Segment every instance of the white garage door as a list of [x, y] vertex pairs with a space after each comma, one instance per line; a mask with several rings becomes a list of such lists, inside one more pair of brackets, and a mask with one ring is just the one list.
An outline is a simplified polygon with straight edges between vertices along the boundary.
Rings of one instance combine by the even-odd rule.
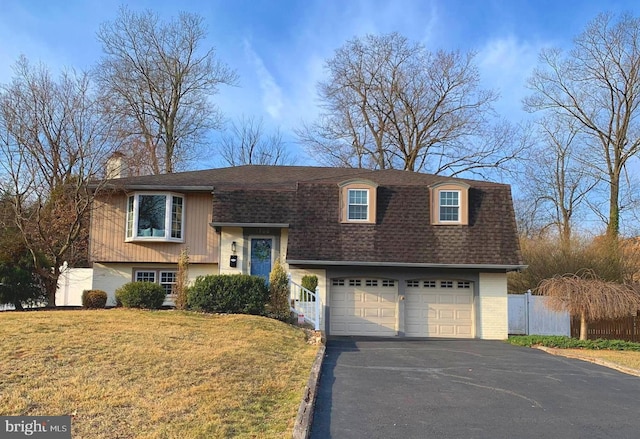
[[387, 336], [395, 336], [397, 332], [397, 282], [393, 280], [383, 279], [354, 278], [346, 279], [333, 279], [330, 292], [330, 335]]
[[407, 281], [405, 307], [405, 332], [406, 336], [425, 337], [474, 338], [473, 309], [473, 292], [472, 283], [467, 281], [435, 280], [416, 280], [414, 281]]

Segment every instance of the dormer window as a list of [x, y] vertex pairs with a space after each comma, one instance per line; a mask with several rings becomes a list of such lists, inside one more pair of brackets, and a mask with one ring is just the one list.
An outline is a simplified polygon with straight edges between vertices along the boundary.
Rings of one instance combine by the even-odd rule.
[[366, 189], [348, 189], [348, 208], [347, 219], [350, 221], [368, 221], [368, 210], [369, 206], [368, 202], [369, 196], [368, 197], [369, 191]]
[[168, 193], [136, 193], [128, 197], [127, 202], [126, 227], [126, 241], [166, 241], [183, 242], [184, 208], [184, 197], [178, 194]]
[[377, 184], [368, 180], [349, 180], [339, 184], [340, 190], [340, 221], [344, 223], [353, 223], [376, 224], [376, 212]]
[[439, 192], [439, 220], [442, 222], [460, 222], [460, 191], [447, 191], [443, 190]]
[[468, 199], [469, 185], [463, 182], [458, 181], [440, 182], [430, 187], [431, 195], [431, 223], [435, 225], [468, 225]]

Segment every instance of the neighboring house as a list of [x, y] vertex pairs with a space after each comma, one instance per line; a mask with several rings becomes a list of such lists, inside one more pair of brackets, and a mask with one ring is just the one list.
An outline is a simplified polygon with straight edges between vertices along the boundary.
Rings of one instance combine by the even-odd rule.
[[452, 178], [395, 170], [372, 170], [310, 167], [243, 166], [228, 168], [149, 176], [120, 178], [109, 181], [112, 190], [96, 199], [91, 224], [90, 256], [94, 267], [93, 288], [107, 291], [113, 305], [115, 289], [129, 281], [158, 281], [169, 293], [176, 278], [177, 260], [181, 250], [188, 247], [190, 260], [189, 273], [191, 280], [200, 275], [241, 273], [268, 276], [274, 261], [280, 258], [296, 283], [306, 274], [317, 274], [323, 312], [322, 327], [329, 335], [444, 337], [502, 339], [508, 336], [506, 272], [523, 268], [509, 185]]

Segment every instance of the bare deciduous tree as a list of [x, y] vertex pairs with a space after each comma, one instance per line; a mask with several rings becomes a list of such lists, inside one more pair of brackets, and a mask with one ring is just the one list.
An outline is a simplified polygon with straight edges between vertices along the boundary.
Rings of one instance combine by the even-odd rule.
[[590, 156], [585, 159], [606, 181], [609, 187], [607, 234], [611, 237], [617, 237], [620, 225], [620, 202], [621, 178], [628, 160], [640, 151], [640, 127], [638, 123], [640, 99], [640, 20], [629, 15], [623, 15], [617, 20], [610, 14], [599, 14], [574, 41], [574, 46], [567, 54], [559, 49], [546, 49], [541, 52], [539, 65], [527, 83], [534, 93], [523, 101], [530, 111], [544, 111], [555, 117], [572, 119], [584, 134], [590, 149]]
[[115, 21], [104, 23], [97, 34], [105, 55], [96, 69], [96, 77], [104, 93], [111, 101], [110, 114], [120, 119], [120, 127], [129, 137], [134, 156], [143, 157], [149, 169], [140, 169], [144, 173], [171, 173], [186, 163], [194, 152], [194, 148], [205, 141], [207, 130], [220, 127], [221, 114], [210, 98], [216, 94], [220, 85], [233, 85], [236, 80], [236, 73], [216, 58], [214, 48], [201, 49], [206, 33], [202, 17], [194, 14], [181, 13], [178, 18], [167, 22], [160, 21], [158, 15], [148, 10], [138, 14], [122, 7]]
[[514, 204], [515, 216], [519, 236], [524, 239], [533, 239], [539, 237], [546, 236], [549, 226], [542, 221], [540, 219], [536, 211], [537, 207], [535, 203], [531, 201], [528, 195], [523, 192], [520, 197], [513, 199]]
[[581, 321], [580, 332], [580, 340], [587, 340], [588, 323], [596, 320], [620, 318], [635, 314], [640, 308], [640, 295], [631, 285], [601, 280], [591, 272], [587, 271], [582, 273], [566, 275], [543, 280], [537, 288], [537, 292], [549, 298], [544, 304], [551, 309], [557, 311], [567, 311], [573, 316], [579, 316]]
[[565, 118], [545, 118], [537, 122], [539, 133], [537, 145], [533, 147], [524, 173], [525, 177], [523, 188], [527, 200], [530, 204], [530, 214], [545, 228], [551, 227], [557, 230], [562, 248], [568, 248], [571, 242], [573, 226], [576, 218], [586, 207], [587, 197], [599, 181], [598, 177], [588, 172], [588, 167], [583, 160], [583, 146], [581, 142], [580, 132], [574, 120]]
[[464, 172], [480, 173], [483, 169], [499, 167], [516, 154], [512, 143], [513, 128], [505, 124], [498, 127], [489, 123], [493, 114], [491, 105], [497, 98], [497, 92], [480, 88], [478, 68], [473, 64], [474, 54], [440, 51], [433, 53], [420, 44], [412, 43], [397, 33], [376, 36], [372, 35], [347, 41], [325, 65], [330, 77], [317, 87], [323, 111], [318, 120], [298, 131], [299, 138], [313, 153], [331, 165], [382, 169], [391, 168], [455, 175]]
[[231, 122], [230, 126], [222, 135], [218, 144], [220, 155], [229, 166], [250, 165], [289, 165], [294, 163], [295, 159], [291, 157], [279, 129], [268, 135], [264, 133], [263, 119], [241, 116], [238, 120]]
[[32, 67], [24, 57], [16, 63], [12, 82], [0, 87], [0, 162], [7, 179], [7, 197], [10, 201], [16, 226], [32, 257], [35, 270], [46, 285], [49, 306], [55, 306], [55, 294], [61, 266], [65, 260], [74, 265], [74, 249], [84, 236], [93, 197], [97, 191], [89, 190], [88, 182], [100, 177], [106, 158], [118, 145], [114, 143], [115, 121], [101, 117], [101, 102], [92, 91], [88, 75], [71, 71], [63, 73], [58, 81], [54, 80], [44, 66]]

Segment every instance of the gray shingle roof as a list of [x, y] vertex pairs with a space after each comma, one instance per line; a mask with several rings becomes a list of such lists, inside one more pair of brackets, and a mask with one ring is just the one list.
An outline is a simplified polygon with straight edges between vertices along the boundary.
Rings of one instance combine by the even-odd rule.
[[502, 185], [483, 185], [471, 188], [469, 193], [470, 211], [469, 225], [430, 225], [429, 192], [427, 187], [418, 185], [406, 186], [380, 185], [378, 189], [377, 220], [376, 225], [339, 223], [339, 188], [328, 185], [301, 184], [298, 191], [296, 221], [289, 231], [289, 243], [287, 259], [307, 261], [351, 261], [379, 263], [447, 265], [480, 265], [515, 266], [522, 265], [509, 186]]
[[215, 190], [213, 200], [213, 223], [256, 223], [289, 224], [293, 221], [295, 210], [295, 190], [284, 190], [280, 191], [259, 189], [245, 190]]
[[343, 180], [372, 172], [367, 170], [347, 168], [325, 168], [321, 167], [248, 165], [244, 166], [213, 169], [167, 174], [120, 178], [111, 180], [112, 184], [117, 187], [162, 187], [168, 189], [177, 187], [216, 188], [238, 189], [247, 188], [295, 189], [297, 181], [324, 181]]
[[[258, 166], [236, 167], [153, 176], [133, 177], [115, 180], [118, 184], [132, 189], [158, 188], [187, 190], [191, 187], [198, 190], [210, 187], [213, 193], [213, 223], [269, 223], [290, 225], [287, 259], [291, 261], [343, 262], [446, 265], [476, 265], [517, 266], [522, 264], [509, 185], [471, 180], [464, 180], [397, 170], [368, 170], [341, 168]], [[462, 181], [469, 184], [469, 225], [430, 225], [429, 186], [439, 181]], [[339, 221], [339, 183], [352, 178], [368, 179], [378, 184], [377, 224], [344, 224]]]

